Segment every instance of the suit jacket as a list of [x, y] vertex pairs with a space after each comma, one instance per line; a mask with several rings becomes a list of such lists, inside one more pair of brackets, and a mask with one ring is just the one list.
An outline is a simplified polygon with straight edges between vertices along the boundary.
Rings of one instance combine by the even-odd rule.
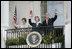
[[57, 19], [57, 15], [56, 14], [54, 18], [49, 18], [48, 21], [48, 26], [45, 19], [42, 23], [43, 24], [41, 25], [46, 27], [42, 27], [45, 35], [47, 31], [49, 34], [53, 29], [54, 28], [53, 25], [54, 21]]
[[40, 22], [36, 28], [36, 23], [32, 23], [31, 20], [32, 19], [29, 19], [29, 23], [32, 27], [32, 31], [36, 31], [40, 32], [40, 28], [41, 24]]
[[42, 23], [42, 26], [49, 26], [53, 26], [54, 21], [57, 19], [57, 15], [56, 14], [54, 18], [49, 18], [48, 21], [48, 25], [47, 24], [45, 19]]

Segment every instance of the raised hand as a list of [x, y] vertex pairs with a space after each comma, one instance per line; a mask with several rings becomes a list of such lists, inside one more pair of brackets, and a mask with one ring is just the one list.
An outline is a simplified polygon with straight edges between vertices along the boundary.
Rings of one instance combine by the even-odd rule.
[[57, 14], [57, 9], [55, 9], [55, 14]]
[[33, 17], [32, 14], [32, 9], [30, 12], [30, 17], [32, 18]]
[[28, 15], [31, 17], [32, 17], [32, 14]]

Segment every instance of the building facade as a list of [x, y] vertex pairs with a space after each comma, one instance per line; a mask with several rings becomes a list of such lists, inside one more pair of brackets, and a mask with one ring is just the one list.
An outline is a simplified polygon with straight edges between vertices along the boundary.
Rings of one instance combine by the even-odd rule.
[[[54, 18], [54, 9], [56, 9], [57, 7], [58, 11], [58, 17], [56, 21], [54, 22], [54, 26], [65, 26], [64, 32], [65, 36], [65, 47], [68, 48], [66, 47], [71, 47], [71, 1], [59, 1], [61, 2], [58, 1], [54, 2], [56, 1], [52, 2], [54, 1], [49, 1], [45, 2], [44, 0], [44, 2], [40, 1], [1, 1], [1, 47], [5, 47], [5, 43], [6, 37], [5, 39], [6, 35], [6, 31], [4, 30], [9, 29], [10, 29], [14, 28], [12, 22], [14, 14], [15, 9], [15, 5], [17, 9], [17, 24], [21, 24], [21, 22], [22, 24], [21, 19], [25, 17], [27, 20], [27, 24], [30, 26], [28, 22], [30, 10], [33, 10], [33, 17], [38, 16], [39, 16], [40, 20], [40, 24], [45, 18], [45, 14], [46, 12], [50, 13], [52, 19], [53, 16]], [[34, 21], [34, 17], [32, 21], [33, 23]]]

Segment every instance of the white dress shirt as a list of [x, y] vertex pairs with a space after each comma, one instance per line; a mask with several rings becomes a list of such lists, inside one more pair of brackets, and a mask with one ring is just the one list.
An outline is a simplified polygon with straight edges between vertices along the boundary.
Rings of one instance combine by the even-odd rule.
[[39, 23], [39, 22], [37, 22], [36, 25], [37, 28]]

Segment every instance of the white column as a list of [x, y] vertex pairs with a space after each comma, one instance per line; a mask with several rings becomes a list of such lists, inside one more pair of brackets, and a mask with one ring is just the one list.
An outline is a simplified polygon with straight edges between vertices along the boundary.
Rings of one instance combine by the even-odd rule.
[[65, 26], [64, 34], [65, 32], [65, 48], [71, 48], [71, 1], [66, 1], [65, 4], [66, 2], [67, 13], [66, 17], [67, 16], [66, 22], [65, 20], [66, 23]]
[[9, 28], [9, 1], [1, 1], [1, 48], [5, 48], [6, 47], [5, 43], [6, 37], [6, 31], [5, 30]]

